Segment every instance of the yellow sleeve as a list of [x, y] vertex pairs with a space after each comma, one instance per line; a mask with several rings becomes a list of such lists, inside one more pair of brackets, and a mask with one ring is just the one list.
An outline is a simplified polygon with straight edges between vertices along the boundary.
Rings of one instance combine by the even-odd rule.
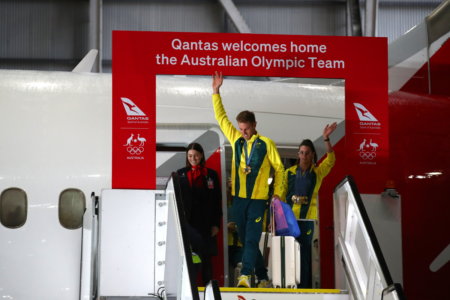
[[317, 168], [317, 173], [323, 178], [327, 176], [331, 170], [331, 169], [334, 165], [336, 160], [334, 151], [330, 153], [327, 153], [327, 156]]
[[275, 194], [281, 197], [283, 193], [284, 187], [283, 189], [284, 183], [284, 167], [281, 161], [279, 154], [273, 141], [269, 140], [269, 144], [267, 156], [271, 165], [274, 169], [275, 171], [275, 175], [274, 194]]
[[218, 122], [220, 127], [224, 134], [230, 142], [233, 147], [233, 144], [237, 139], [241, 137], [241, 135], [239, 131], [235, 128], [229, 120], [227, 116], [221, 100], [220, 94], [214, 94], [213, 97], [213, 104], [215, 113], [215, 117]]
[[289, 189], [288, 175], [289, 169], [287, 169], [284, 174], [283, 183], [283, 192], [281, 196], [280, 194], [281, 199], [280, 200], [284, 202], [286, 202], [286, 198], [287, 192]]

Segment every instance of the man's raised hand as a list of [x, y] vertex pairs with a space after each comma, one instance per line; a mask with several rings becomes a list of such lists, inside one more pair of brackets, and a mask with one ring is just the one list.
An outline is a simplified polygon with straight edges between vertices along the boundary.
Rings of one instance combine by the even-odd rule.
[[212, 75], [213, 79], [212, 88], [213, 86], [213, 94], [219, 94], [219, 89], [223, 82], [223, 79], [222, 72], [220, 72], [220, 76], [216, 70], [215, 75]]

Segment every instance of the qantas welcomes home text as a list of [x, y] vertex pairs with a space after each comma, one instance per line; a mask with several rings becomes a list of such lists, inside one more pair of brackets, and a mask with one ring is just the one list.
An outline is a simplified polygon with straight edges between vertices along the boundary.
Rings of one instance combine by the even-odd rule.
[[[185, 51], [201, 51], [210, 52], [206, 56], [191, 56], [185, 53], [181, 56], [170, 56], [163, 53], [155, 56], [157, 65], [211, 66], [223, 66], [244, 67], [253, 66], [253, 67], [269, 69], [274, 68], [283, 68], [287, 70], [295, 68], [345, 69], [345, 62], [341, 59], [330, 59], [322, 60], [317, 56], [327, 53], [327, 46], [315, 44], [298, 44], [291, 41], [290, 44], [264, 43], [245, 43], [242, 41], [233, 43], [203, 42], [201, 40], [195, 41], [182, 41], [179, 39], [173, 39], [171, 43], [171, 48], [175, 50]], [[265, 53], [281, 53], [282, 56], [275, 58], [267, 58], [263, 55], [259, 56], [248, 57], [248, 52]], [[214, 55], [214, 51], [219, 51], [221, 54]], [[246, 57], [235, 57], [241, 55]], [[225, 52], [230, 54], [223, 54]]]

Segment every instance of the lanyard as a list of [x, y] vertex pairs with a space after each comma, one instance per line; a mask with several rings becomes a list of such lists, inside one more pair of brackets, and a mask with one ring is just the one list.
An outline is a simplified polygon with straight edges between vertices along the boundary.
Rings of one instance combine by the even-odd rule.
[[246, 163], [247, 166], [249, 166], [250, 162], [254, 152], [255, 147], [258, 141], [258, 138], [256, 138], [252, 146], [251, 153], [250, 151], [250, 156], [248, 156], [247, 149], [247, 140], [245, 140], [244, 147]]

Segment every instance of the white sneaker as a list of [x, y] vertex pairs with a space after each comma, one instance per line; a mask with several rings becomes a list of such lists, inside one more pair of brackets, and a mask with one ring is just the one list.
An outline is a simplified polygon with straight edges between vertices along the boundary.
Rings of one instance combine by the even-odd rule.
[[257, 286], [259, 288], [271, 288], [272, 286], [272, 282], [270, 280], [266, 281], [268, 280], [260, 280]]
[[251, 288], [250, 287], [249, 280], [251, 277], [251, 275], [242, 275], [238, 277], [238, 283], [237, 287]]

